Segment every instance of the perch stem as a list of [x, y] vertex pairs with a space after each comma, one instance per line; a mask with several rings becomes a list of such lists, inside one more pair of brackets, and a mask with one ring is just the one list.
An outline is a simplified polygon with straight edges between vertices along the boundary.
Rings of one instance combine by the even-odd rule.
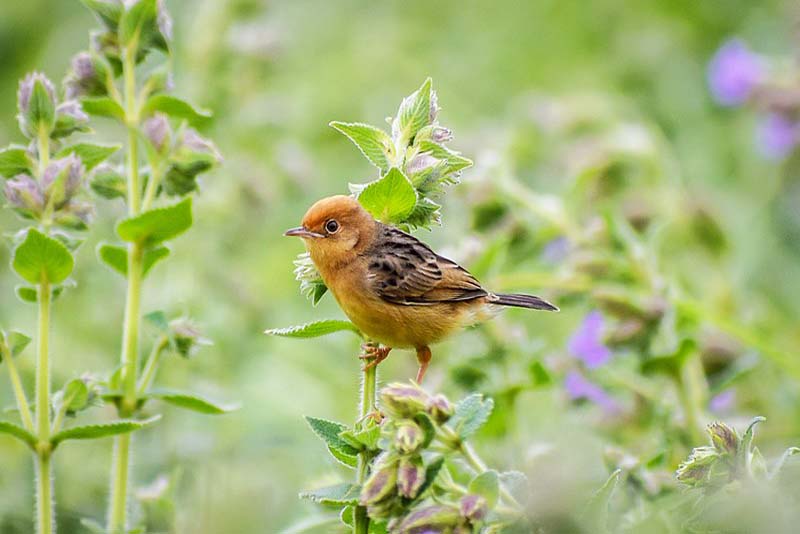
[[[359, 419], [364, 420], [370, 413], [375, 405], [376, 395], [377, 371], [377, 366], [372, 366], [366, 365], [362, 371], [361, 398], [360, 402]], [[354, 534], [367, 534], [369, 530], [369, 516], [368, 518], [366, 507], [358, 505], [355, 509], [353, 528]], [[362, 451], [359, 455], [358, 459], [357, 474], [357, 484], [361, 485], [366, 481], [368, 474], [370, 457], [368, 451]]]

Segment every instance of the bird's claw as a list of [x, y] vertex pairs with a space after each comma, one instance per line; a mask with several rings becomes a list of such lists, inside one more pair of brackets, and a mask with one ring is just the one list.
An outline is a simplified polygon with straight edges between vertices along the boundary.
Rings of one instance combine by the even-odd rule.
[[362, 345], [362, 352], [359, 356], [360, 359], [367, 361], [362, 368], [363, 372], [376, 366], [387, 358], [391, 350], [391, 347], [384, 347], [371, 343], [366, 343]]

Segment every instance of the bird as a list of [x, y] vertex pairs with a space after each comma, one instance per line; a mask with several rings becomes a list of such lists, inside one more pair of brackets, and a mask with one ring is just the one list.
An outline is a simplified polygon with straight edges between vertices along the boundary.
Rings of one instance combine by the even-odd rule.
[[381, 363], [393, 348], [415, 349], [419, 366], [416, 382], [422, 382], [432, 356], [430, 347], [461, 328], [490, 319], [504, 306], [550, 311], [559, 311], [556, 306], [537, 296], [522, 294], [499, 294], [485, 289], [474, 276], [456, 262], [438, 254], [420, 240], [396, 227], [377, 221], [353, 196], [338, 195], [320, 199], [310, 207], [303, 217], [301, 226], [287, 230], [283, 235], [301, 237], [315, 267], [347, 317], [369, 339], [380, 344], [367, 343], [362, 358], [370, 360], [364, 368]]

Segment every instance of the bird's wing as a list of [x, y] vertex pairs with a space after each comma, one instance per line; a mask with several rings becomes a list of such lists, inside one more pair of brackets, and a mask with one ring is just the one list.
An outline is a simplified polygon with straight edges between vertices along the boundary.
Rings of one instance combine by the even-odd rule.
[[385, 226], [375, 244], [368, 252], [368, 279], [374, 291], [383, 299], [393, 303], [411, 305], [423, 305], [470, 300], [488, 295], [487, 293], [470, 273], [451, 260], [437, 255], [426, 245], [412, 236], [392, 227]]

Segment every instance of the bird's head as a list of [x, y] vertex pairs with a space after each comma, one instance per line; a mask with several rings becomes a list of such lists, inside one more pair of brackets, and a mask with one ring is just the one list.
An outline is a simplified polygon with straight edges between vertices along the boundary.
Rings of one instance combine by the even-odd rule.
[[302, 226], [288, 230], [283, 235], [301, 237], [311, 255], [312, 259], [320, 268], [322, 264], [336, 265], [345, 261], [354, 254], [357, 249], [361, 249], [371, 241], [375, 231], [376, 221], [356, 200], [348, 196], [338, 195], [319, 200], [309, 208], [302, 220]]

